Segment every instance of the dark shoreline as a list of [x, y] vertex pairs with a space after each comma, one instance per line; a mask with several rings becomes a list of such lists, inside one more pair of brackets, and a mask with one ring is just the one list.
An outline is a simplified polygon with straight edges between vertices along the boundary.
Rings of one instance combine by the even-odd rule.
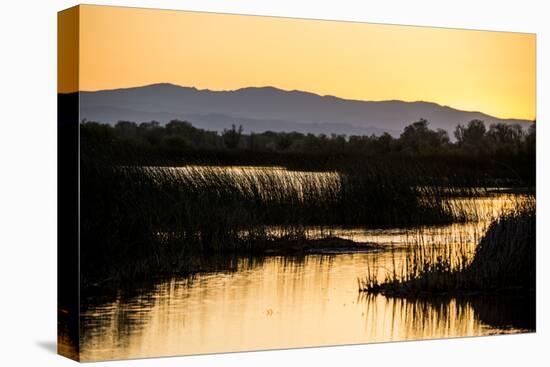
[[282, 240], [278, 240], [274, 241], [272, 247], [266, 248], [262, 251], [264, 255], [276, 255], [301, 254], [305, 255], [324, 254], [338, 254], [364, 252], [379, 251], [383, 250], [384, 247], [373, 243], [359, 242], [338, 237], [328, 237], [326, 238], [317, 239], [295, 240], [288, 241]]
[[[205, 265], [202, 260], [209, 257], [216, 258], [226, 257], [229, 263], [234, 258], [242, 257], [244, 258], [259, 259], [274, 256], [283, 256], [300, 257], [308, 255], [333, 255], [370, 252], [379, 251], [383, 251], [385, 247], [377, 244], [354, 241], [337, 237], [328, 237], [317, 239], [283, 240], [279, 239], [267, 242], [267, 244], [260, 248], [248, 251], [240, 250], [229, 252], [224, 252], [217, 254], [201, 253], [193, 254], [187, 259], [173, 259], [174, 271], [152, 272], [146, 270], [144, 276], [129, 279], [119, 278], [113, 276], [105, 278], [91, 277], [80, 284], [84, 290], [89, 288], [100, 287], [108, 284], [113, 285], [122, 285], [143, 279], [144, 280], [162, 279], [175, 276], [191, 276], [195, 274], [223, 271], [231, 271], [232, 269], [224, 266], [223, 263], [210, 266], [209, 264]], [[178, 269], [178, 265], [187, 268], [183, 271]], [[191, 259], [191, 263], [187, 262]]]

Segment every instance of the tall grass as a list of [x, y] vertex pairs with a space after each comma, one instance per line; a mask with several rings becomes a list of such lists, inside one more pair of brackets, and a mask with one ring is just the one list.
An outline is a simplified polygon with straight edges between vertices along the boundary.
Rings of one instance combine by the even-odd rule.
[[433, 243], [426, 245], [413, 244], [407, 254], [403, 266], [399, 269], [394, 268], [388, 273], [383, 281], [379, 279], [376, 264], [370, 264], [365, 277], [358, 280], [360, 291], [398, 296], [414, 296], [426, 294], [457, 293], [471, 293], [521, 291], [533, 291], [535, 284], [535, 225], [536, 219], [534, 198], [530, 198], [515, 210], [504, 214], [492, 222], [471, 256], [471, 249], [467, 242]]
[[[415, 184], [422, 173], [411, 169], [398, 173], [384, 166], [363, 167], [354, 172], [309, 172], [274, 169], [243, 169], [224, 167], [185, 167], [181, 168], [121, 166], [91, 163], [84, 159], [81, 168], [81, 252], [84, 274], [123, 273], [131, 278], [140, 274], [160, 272], [181, 272], [193, 267], [191, 258], [195, 253], [260, 252], [285, 240], [299, 241], [308, 239], [306, 228], [310, 226], [341, 226], [380, 227], [437, 224], [468, 220], [475, 208], [468, 207], [468, 199], [461, 203], [448, 199], [466, 194], [473, 195], [470, 189], [433, 185], [419, 186]], [[285, 229], [276, 234], [268, 229], [274, 226]]]

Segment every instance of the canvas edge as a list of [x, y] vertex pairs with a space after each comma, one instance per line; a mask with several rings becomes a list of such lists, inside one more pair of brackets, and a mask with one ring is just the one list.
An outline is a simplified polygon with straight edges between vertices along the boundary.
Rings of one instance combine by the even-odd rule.
[[79, 261], [79, 224], [80, 220], [79, 205], [79, 124], [79, 47], [80, 5], [60, 11], [57, 15], [58, 41], [58, 52], [57, 73], [58, 87], [57, 102], [58, 106], [57, 119], [57, 181], [57, 203], [58, 207], [57, 216], [58, 223], [57, 228], [57, 302], [58, 306], [57, 325], [57, 353], [73, 360], [80, 361], [80, 297], [79, 292], [80, 284]]

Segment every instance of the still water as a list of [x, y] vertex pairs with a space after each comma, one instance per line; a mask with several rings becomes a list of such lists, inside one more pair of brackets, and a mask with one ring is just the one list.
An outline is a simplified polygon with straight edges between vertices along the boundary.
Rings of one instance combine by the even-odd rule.
[[[399, 266], [411, 245], [419, 246], [436, 243], [463, 247], [471, 254], [487, 226], [486, 222], [405, 229], [374, 229], [332, 228], [328, 230], [332, 235], [382, 245], [382, 250], [358, 253], [316, 254], [298, 257], [272, 256], [259, 259], [235, 258], [235, 266], [229, 271], [220, 271], [152, 282], [132, 291], [117, 290], [104, 301], [83, 299], [80, 348], [82, 360], [98, 360], [300, 347], [485, 335], [528, 331], [534, 328], [531, 321], [533, 311], [529, 302], [523, 300], [482, 297], [409, 300], [392, 298], [358, 292], [357, 278], [364, 275], [368, 264], [376, 263], [378, 276], [382, 277], [394, 267]], [[501, 194], [477, 199], [476, 207], [483, 207], [497, 215], [518, 202], [509, 195]], [[313, 227], [310, 231], [313, 238], [317, 230]]]

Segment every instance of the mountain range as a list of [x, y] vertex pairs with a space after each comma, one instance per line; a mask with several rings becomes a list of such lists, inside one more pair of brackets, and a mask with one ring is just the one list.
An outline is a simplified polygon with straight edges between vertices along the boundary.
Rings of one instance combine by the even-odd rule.
[[156, 120], [163, 124], [173, 119], [187, 120], [197, 127], [209, 130], [222, 131], [233, 124], [243, 126], [245, 132], [284, 131], [291, 132], [358, 135], [381, 134], [385, 132], [398, 136], [405, 126], [422, 118], [427, 119], [433, 129], [440, 128], [448, 131], [451, 136], [457, 124], [464, 124], [473, 119], [479, 119], [485, 121], [487, 125], [497, 122], [527, 124], [532, 121], [517, 119], [502, 119], [479, 112], [464, 111], [430, 102], [408, 102], [396, 100], [378, 101], [349, 100], [332, 96], [324, 96], [302, 91], [287, 91], [272, 87], [250, 87], [227, 91], [200, 90], [193, 87], [185, 87], [164, 83], [130, 88], [80, 92], [80, 118], [112, 124], [120, 120], [140, 122]]

